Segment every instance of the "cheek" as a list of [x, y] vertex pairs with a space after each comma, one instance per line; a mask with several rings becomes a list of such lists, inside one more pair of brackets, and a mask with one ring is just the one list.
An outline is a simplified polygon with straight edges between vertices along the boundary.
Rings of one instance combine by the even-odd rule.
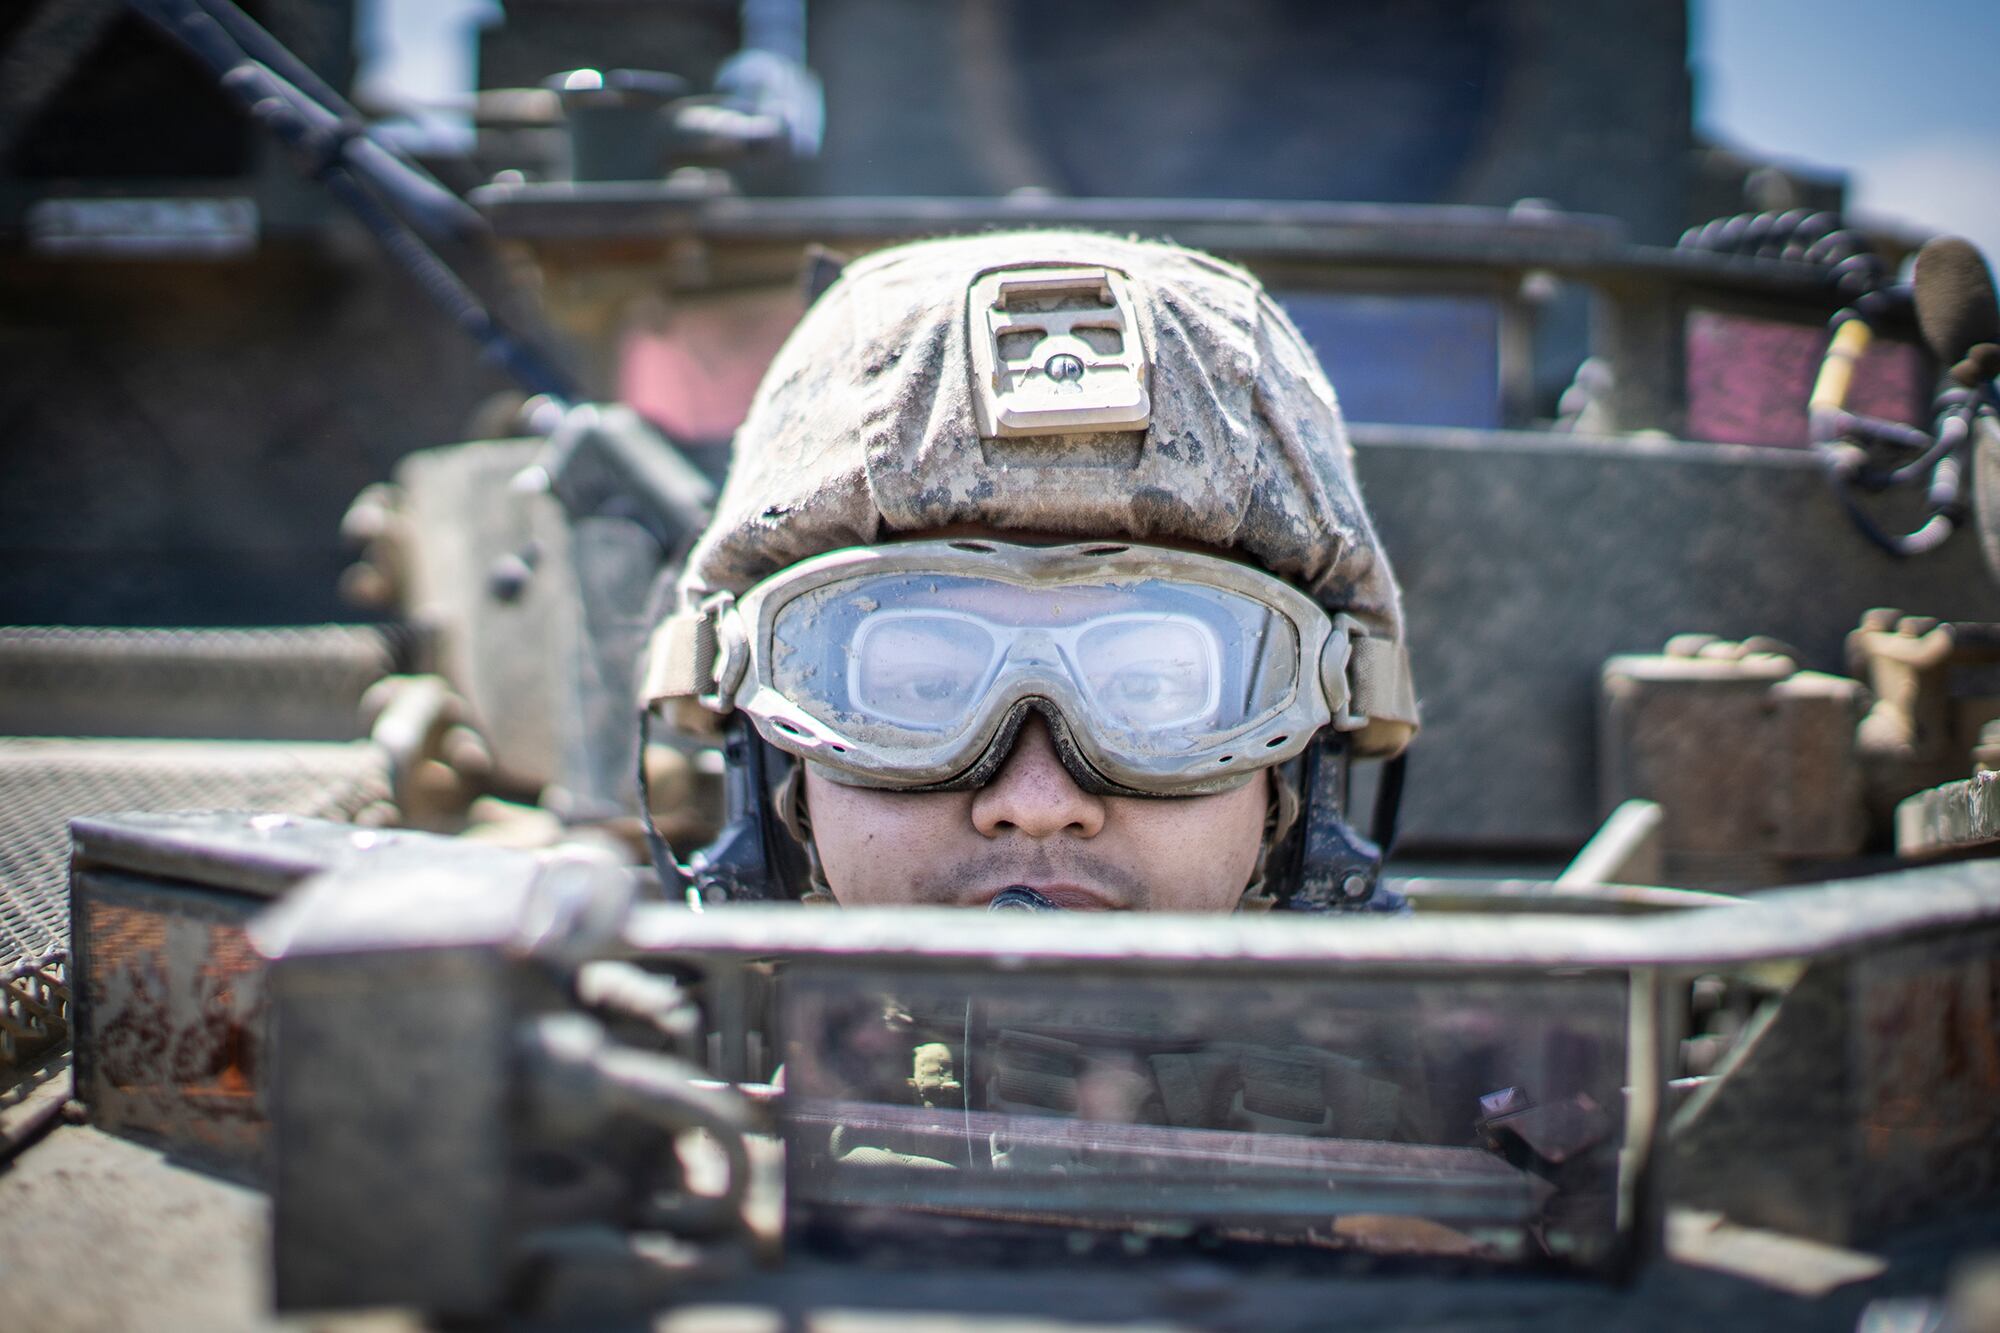
[[945, 856], [964, 831], [970, 831], [969, 796], [961, 793], [908, 794], [850, 787], [828, 781], [808, 766], [805, 777], [806, 799], [816, 848], [829, 885], [838, 900], [854, 904], [910, 901], [920, 868]]
[[1167, 801], [1115, 799], [1126, 828], [1125, 842], [1142, 862], [1151, 891], [1149, 905], [1158, 910], [1189, 911], [1229, 911], [1235, 908], [1254, 870], [1262, 845], [1269, 800], [1269, 777], [1231, 792]]

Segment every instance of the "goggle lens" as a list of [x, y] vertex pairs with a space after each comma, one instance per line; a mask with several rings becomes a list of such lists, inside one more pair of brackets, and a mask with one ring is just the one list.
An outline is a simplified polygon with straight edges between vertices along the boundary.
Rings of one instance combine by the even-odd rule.
[[854, 733], [881, 727], [904, 733], [955, 734], [974, 724], [995, 693], [1040, 693], [1066, 708], [1080, 706], [1072, 725], [1127, 738], [1119, 744], [1160, 755], [1188, 752], [1216, 734], [1239, 730], [1289, 702], [1298, 684], [1299, 650], [1296, 627], [1256, 599], [1224, 589], [1160, 579], [1036, 586], [962, 575], [898, 573], [860, 576], [813, 589], [786, 604], [773, 622], [773, 687], [789, 701], [829, 726]]
[[856, 709], [881, 720], [916, 729], [937, 730], [959, 721], [976, 706], [998, 650], [993, 634], [972, 621], [956, 616], [890, 612], [868, 617], [858, 627], [852, 645], [849, 698]]
[[918, 729], [941, 729], [960, 722], [976, 708], [996, 667], [1055, 668], [1082, 685], [1103, 724], [1134, 731], [1198, 724], [1218, 709], [1223, 655], [1213, 630], [1196, 619], [1171, 615], [1117, 614], [1065, 627], [984, 626], [966, 615], [881, 610], [862, 619], [853, 637], [848, 697], [851, 707], [877, 720]]
[[1212, 630], [1199, 622], [1177, 617], [1132, 615], [1088, 628], [1076, 641], [1077, 662], [1090, 696], [1108, 723], [1133, 730], [1193, 725], [1211, 716], [1218, 707], [1221, 675], [1220, 650]]
[[[1241, 785], [1255, 770], [1295, 758], [1328, 721], [1341, 718], [1353, 691], [1325, 684], [1328, 670], [1346, 672], [1353, 631], [1278, 577], [1209, 555], [1134, 545], [1020, 546], [981, 540], [952, 540], [836, 550], [789, 567], [733, 599], [722, 593], [664, 625], [649, 659], [649, 697], [680, 697], [687, 680], [713, 679], [718, 711], [741, 710], [767, 742], [857, 786], [924, 791], [968, 790], [990, 781], [1031, 709], [1045, 715], [1066, 768], [1090, 790], [1115, 794], [1196, 795]], [[713, 630], [704, 667], [702, 623]]]

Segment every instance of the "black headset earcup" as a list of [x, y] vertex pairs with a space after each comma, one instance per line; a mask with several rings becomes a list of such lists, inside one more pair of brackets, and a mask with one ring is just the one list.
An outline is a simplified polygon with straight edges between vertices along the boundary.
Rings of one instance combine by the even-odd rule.
[[725, 823], [719, 836], [691, 859], [696, 882], [702, 897], [717, 901], [795, 901], [809, 888], [810, 871], [806, 853], [785, 827], [776, 810], [776, 790], [789, 774], [792, 758], [765, 743], [748, 719], [736, 713], [725, 727]]

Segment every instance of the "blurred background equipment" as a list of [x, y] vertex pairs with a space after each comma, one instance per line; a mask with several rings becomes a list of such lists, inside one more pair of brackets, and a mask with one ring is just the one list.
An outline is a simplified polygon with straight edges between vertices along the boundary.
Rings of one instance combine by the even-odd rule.
[[[726, 163], [735, 188], [749, 195], [998, 197], [1021, 189], [1074, 198], [1345, 200], [1505, 207], [1525, 197], [1623, 220], [1630, 236], [1667, 243], [1692, 221], [1741, 205], [1741, 180], [1762, 164], [1718, 165], [1694, 143], [1686, 18], [1678, 6], [1651, 7], [1643, 16], [1558, 13], [1555, 6], [1461, 0], [1374, 14], [1363, 6], [1246, 6], [1199, 0], [1157, 5], [1147, 22], [987, 0], [969, 5], [512, 0], [478, 36], [479, 86], [469, 108], [366, 108], [470, 116], [478, 136], [425, 155], [431, 173], [461, 191], [502, 172], [552, 181], [573, 174], [571, 135], [585, 148], [606, 102], [642, 95], [621, 70], [659, 70], [684, 86], [648, 180], [688, 163]], [[108, 0], [28, 0], [0, 20], [0, 348], [13, 368], [6, 397], [8, 483], [0, 489], [0, 623], [285, 624], [340, 618], [336, 532], [345, 499], [383, 478], [397, 457], [466, 435], [475, 411], [505, 383], [371, 251], [328, 196], [299, 177], [285, 150], [138, 14]], [[263, 0], [244, 9], [327, 90], [353, 101], [353, 1]], [[673, 359], [678, 344], [770, 346], [784, 311], [702, 310], [690, 298], [657, 313], [666, 348], [642, 340], [635, 360]], [[727, 437], [727, 412], [701, 407], [717, 390], [747, 394], [742, 370], [700, 362], [661, 405], [661, 385], [638, 389], [677, 439], [708, 445]], [[1404, 335], [1453, 351], [1494, 317], [1462, 300], [1398, 301]], [[1338, 375], [1360, 420], [1404, 420], [1420, 410], [1388, 390], [1366, 401], [1388, 357]], [[1352, 297], [1320, 323], [1335, 367], [1377, 345], [1357, 324], [1384, 298]], [[1426, 418], [1485, 425], [1492, 388], [1459, 373]], [[1549, 410], [1581, 354], [1583, 310], [1572, 301], [1560, 310], [1568, 364], [1542, 367], [1539, 389]], [[769, 131], [771, 150], [717, 156], [719, 125]], [[549, 91], [574, 71], [610, 78], [603, 90]], [[1837, 209], [1838, 186], [1815, 181], [1807, 203]], [[523, 312], [494, 286], [475, 282], [506, 316]], [[715, 181], [713, 164], [683, 172], [682, 187]], [[587, 276], [548, 273], [548, 283], [585, 283]], [[603, 261], [596, 283], [623, 281]]]
[[[1314, 344], [1342, 398], [1369, 504], [1404, 585], [1426, 727], [1410, 759], [1390, 877], [1418, 906], [1412, 947], [1436, 966], [1443, 1055], [1509, 1016], [1508, 985], [1555, 982], [1602, 1026], [1572, 1097], [1482, 1078], [1451, 1090], [1485, 1146], [1446, 1145], [1469, 1193], [1504, 1185], [1518, 1245], [1581, 1237], [1570, 1258], [1649, 1261], [1669, 1232], [1644, 1172], [1672, 1144], [1678, 1201], [1838, 1247], [1993, 1178], [1991, 867], [1938, 865], [2000, 848], [2000, 486], [1993, 278], [1970, 243], [1848, 218], [1846, 179], [1706, 143], [1695, 126], [1689, 7], [1438, 0], [1405, 5], [1163, 0], [1144, 9], [1016, 0], [506, 0], [457, 49], [479, 71], [461, 95], [415, 106], [358, 77], [353, 35], [384, 20], [361, 0], [26, 0], [0, 22], [0, 872], [0, 1159], [49, 1129], [75, 1078], [98, 1128], [255, 1181], [282, 1098], [322, 1150], [279, 1155], [280, 1292], [301, 1305], [373, 1292], [445, 1313], [626, 1302], [780, 1243], [744, 1163], [774, 1104], [770, 950], [820, 958], [836, 1000], [883, 963], [870, 927], [646, 904], [642, 814], [684, 855], [714, 837], [724, 809], [720, 755], [687, 737], [641, 744], [631, 665], [771, 355], [849, 258], [916, 236], [1044, 224], [1173, 237], [1253, 269]], [[1198, 941], [1133, 921], [1131, 956], [1175, 985], [1225, 937], [1290, 960], [1307, 997], [1331, 964], [1378, 986], [1362, 936], [1255, 939], [1259, 922], [1219, 922]], [[991, 949], [1033, 913], [968, 919], [958, 948], [1002, 990], [1101, 982], [1103, 959]], [[127, 1325], [252, 1296], [226, 1242], [176, 1256], [177, 1296], [148, 1286]], [[1690, 884], [1746, 891], [1894, 869], [1896, 874], [1608, 932], [1563, 918], [1716, 907]], [[1332, 1114], [1312, 1065], [1238, 1096], [1261, 1128]], [[815, 1207], [875, 1183], [823, 1139], [798, 1138]], [[103, 1235], [153, 1216], [61, 1187], [48, 1195]], [[208, 1216], [242, 1217], [152, 1159], [130, 1176]], [[659, 1140], [722, 1144], [721, 1186], [701, 1194]], [[974, 1083], [948, 1051], [908, 1080], [901, 1050], [876, 1073], [936, 1093]], [[1579, 1183], [1570, 1154], [1610, 1171], [1555, 1228], [1531, 1209]], [[1037, 1086], [1079, 1096], [1076, 1051], [999, 1037], [1062, 1066]], [[1317, 1216], [1324, 1196], [1279, 1170], [1273, 1198]], [[247, 934], [255, 918], [290, 979], [275, 989]], [[1547, 931], [1464, 921], [1470, 911], [1543, 914]], [[1816, 1251], [1832, 1286], [1879, 1267]], [[264, 905], [323, 875], [307, 906], [273, 919]], [[119, 1140], [81, 1129], [50, 1148], [107, 1154]], [[1742, 1267], [1741, 1228], [1699, 1226]], [[29, 1265], [66, 1302], [77, 1289], [51, 1261]], [[1403, 781], [1362, 769], [1352, 805]], [[132, 1298], [117, 1270], [94, 1296], [107, 1311]], [[496, 1220], [505, 1180], [537, 1209]], [[929, 935], [882, 955], [928, 968]]]

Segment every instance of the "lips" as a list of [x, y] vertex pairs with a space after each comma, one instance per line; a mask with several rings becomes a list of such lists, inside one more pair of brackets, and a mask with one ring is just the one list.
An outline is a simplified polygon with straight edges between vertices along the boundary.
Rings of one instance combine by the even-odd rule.
[[1148, 905], [1150, 888], [1144, 879], [1114, 856], [1086, 844], [1083, 839], [1039, 840], [1009, 837], [994, 845], [973, 848], [970, 855], [940, 858], [913, 887], [909, 901], [982, 909], [1011, 886], [1028, 889], [1060, 909], [1078, 911], [1133, 911]]

